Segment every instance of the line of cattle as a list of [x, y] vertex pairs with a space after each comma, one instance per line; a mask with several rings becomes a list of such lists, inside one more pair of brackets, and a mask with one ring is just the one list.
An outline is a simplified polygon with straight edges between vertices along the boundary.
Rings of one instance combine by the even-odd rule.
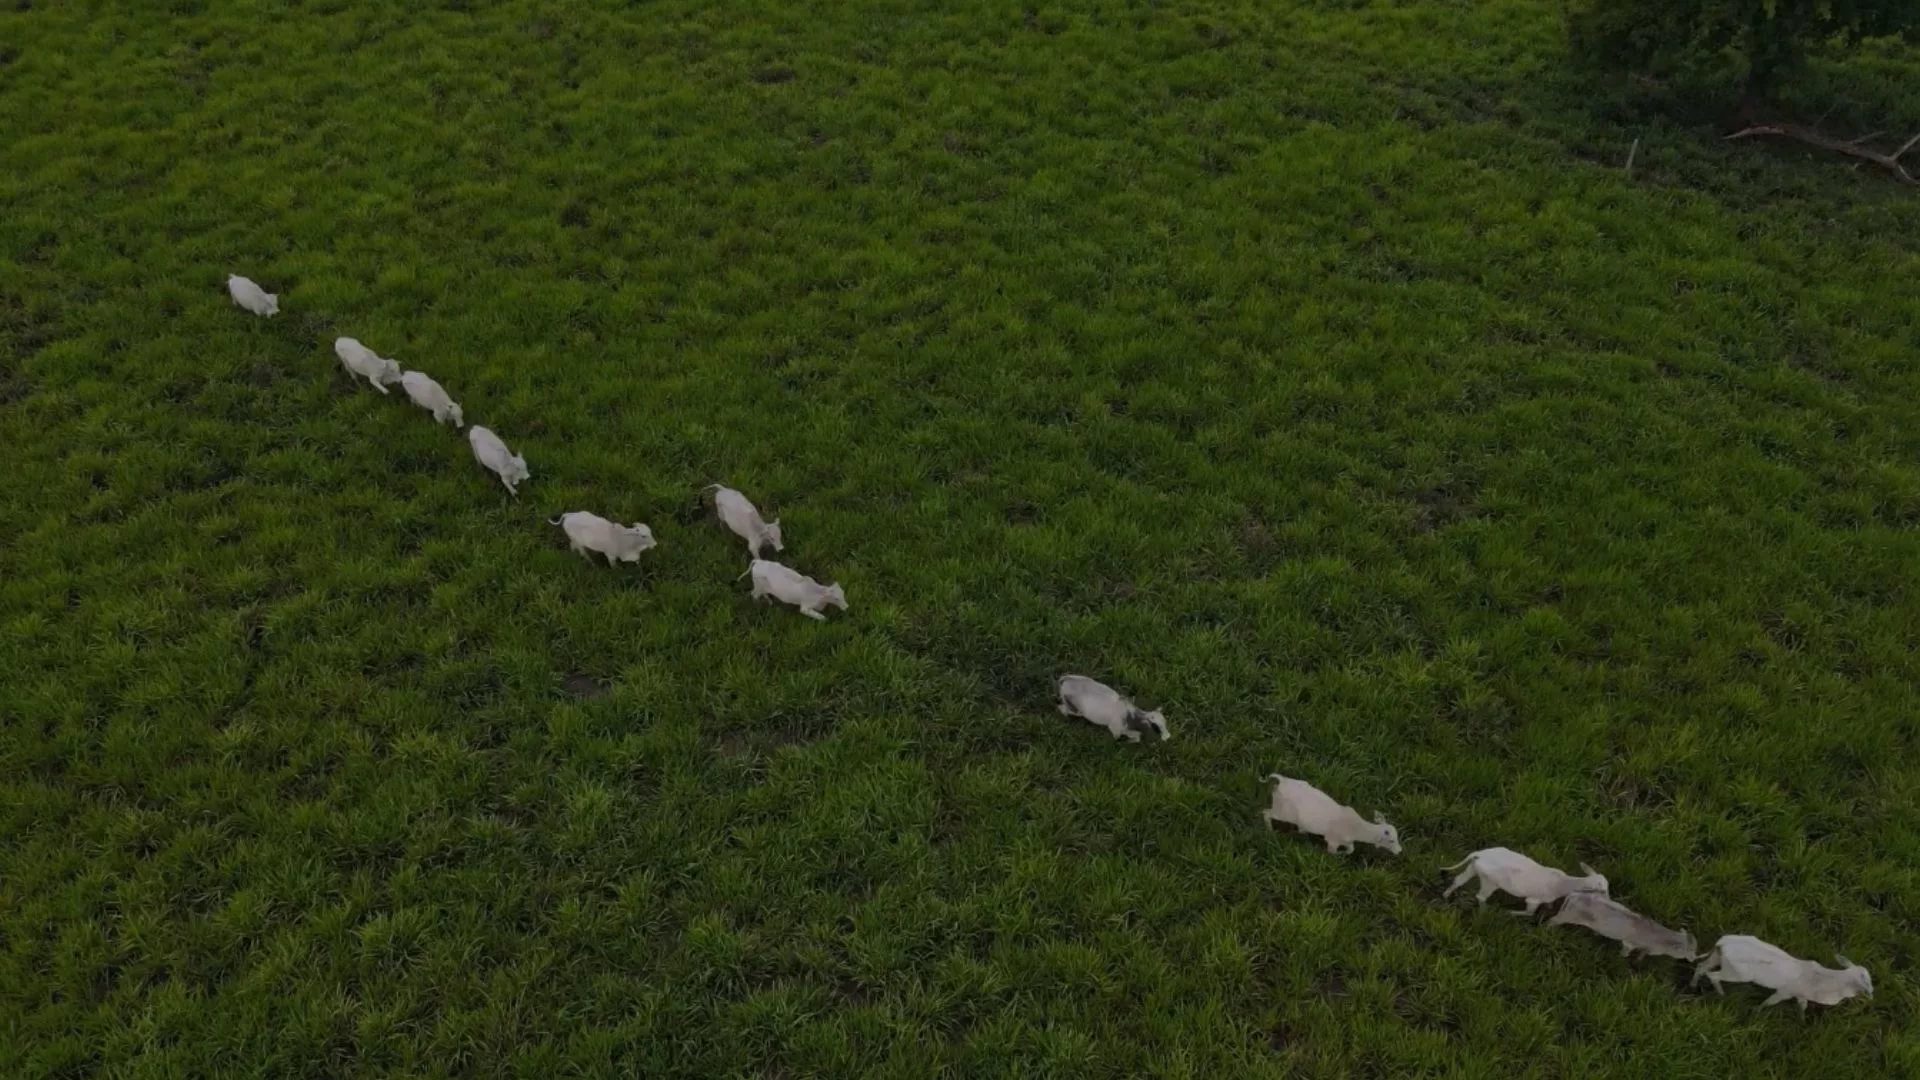
[[[1532, 916], [1544, 906], [1560, 904], [1550, 924], [1582, 926], [1619, 943], [1625, 956], [1641, 953], [1697, 962], [1692, 982], [1707, 978], [1718, 992], [1725, 982], [1751, 982], [1773, 990], [1767, 1007], [1787, 1000], [1832, 1005], [1873, 990], [1869, 971], [1839, 955], [1839, 970], [1798, 958], [1754, 936], [1726, 935], [1702, 958], [1691, 932], [1672, 930], [1610, 898], [1608, 879], [1583, 863], [1581, 876], [1569, 875], [1509, 849], [1496, 847], [1473, 852], [1445, 872], [1460, 871], [1443, 896], [1477, 879], [1480, 904], [1500, 891], [1525, 902], [1518, 916]], [[825, 606], [848, 609], [840, 585], [824, 585], [780, 563], [759, 558], [765, 546], [784, 552], [779, 520], [765, 521], [751, 502], [737, 490], [709, 484], [721, 522], [748, 543], [753, 599], [777, 598], [815, 619], [825, 619]], [[1348, 854], [1358, 842], [1376, 845], [1398, 856], [1402, 849], [1396, 829], [1377, 813], [1372, 822], [1303, 780], [1272, 774], [1271, 806], [1262, 814], [1267, 823], [1284, 823], [1323, 840], [1329, 853]], [[1059, 712], [1106, 728], [1114, 738], [1139, 742], [1150, 733], [1165, 741], [1172, 735], [1160, 711], [1145, 711], [1111, 688], [1087, 676], [1067, 675], [1058, 680]], [[383, 395], [396, 382], [438, 422], [463, 427], [463, 412], [440, 384], [421, 371], [407, 371], [352, 338], [340, 337], [334, 351], [350, 374], [364, 378]], [[635, 561], [656, 543], [647, 524], [621, 525], [589, 512], [575, 511], [548, 521], [563, 528], [572, 549], [586, 557], [601, 553], [610, 565]], [[531, 477], [526, 461], [489, 429], [475, 425], [467, 433], [474, 457], [517, 497], [517, 484]], [[277, 297], [246, 277], [230, 275], [227, 284], [233, 303], [258, 316], [278, 314]]]

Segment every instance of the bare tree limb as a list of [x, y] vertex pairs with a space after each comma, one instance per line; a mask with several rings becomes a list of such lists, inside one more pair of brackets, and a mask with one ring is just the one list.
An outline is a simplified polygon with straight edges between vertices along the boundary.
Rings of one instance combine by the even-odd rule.
[[1749, 127], [1727, 136], [1728, 141], [1760, 136], [1774, 136], [1792, 139], [1812, 146], [1877, 164], [1891, 172], [1901, 183], [1920, 186], [1920, 182], [1900, 163], [1900, 157], [1920, 143], [1920, 134], [1911, 139], [1897, 153], [1889, 154], [1870, 149], [1855, 142], [1846, 142], [1796, 124], [1776, 123]]

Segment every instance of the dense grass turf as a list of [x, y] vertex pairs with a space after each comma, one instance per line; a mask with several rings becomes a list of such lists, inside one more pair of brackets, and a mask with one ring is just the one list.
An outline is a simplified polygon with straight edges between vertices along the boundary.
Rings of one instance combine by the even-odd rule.
[[[1915, 762], [1920, 498], [1920, 201], [1878, 175], [1792, 150], [1728, 144], [1649, 88], [1588, 87], [1568, 78], [1556, 3], [707, 4], [231, 2], [128, 5], [32, 0], [0, 20], [0, 1070], [10, 1075], [644, 1074], [851, 1075], [1911, 1075], [1920, 1070], [1920, 762]], [[1702, 937], [1748, 931], [1825, 962], [1837, 948], [1873, 969], [1878, 997], [1811, 1015], [1688, 991], [1683, 967], [1439, 897], [1439, 865], [1494, 843], [1603, 868], [1626, 903]], [[695, 494], [728, 480], [784, 521], [790, 563], [846, 587], [853, 611], [824, 625], [747, 601], [742, 550]], [[348, 382], [328, 345], [344, 333], [430, 373], [532, 463], [518, 502], [420, 409]], [[1343, 858], [1259, 826], [1260, 775], [1280, 768], [1399, 824], [1407, 853]], [[1135, 748], [1051, 711], [1050, 678], [1069, 669], [1106, 678], [1171, 717], [1174, 742]], [[1888, 52], [1825, 74], [1851, 128], [1917, 126], [1912, 58]], [[662, 543], [635, 569], [586, 564], [543, 519], [572, 508], [651, 523]], [[222, 294], [230, 270], [282, 294], [279, 319], [250, 318]]]

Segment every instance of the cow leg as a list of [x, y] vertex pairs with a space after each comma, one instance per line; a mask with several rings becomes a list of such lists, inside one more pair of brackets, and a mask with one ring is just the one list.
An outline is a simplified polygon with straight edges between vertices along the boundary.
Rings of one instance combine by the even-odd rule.
[[1475, 870], [1470, 865], [1466, 870], [1462, 871], [1443, 893], [1443, 898], [1450, 896], [1475, 876]]
[[1778, 990], [1764, 1002], [1762, 1007], [1770, 1007], [1778, 1004], [1788, 999], [1791, 995], [1785, 990]]
[[817, 621], [825, 621], [826, 617], [819, 609], [803, 608], [801, 610], [804, 615]]

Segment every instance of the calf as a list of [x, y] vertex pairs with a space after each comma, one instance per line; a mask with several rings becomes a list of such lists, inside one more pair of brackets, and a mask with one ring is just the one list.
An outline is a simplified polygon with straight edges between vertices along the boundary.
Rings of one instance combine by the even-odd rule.
[[568, 512], [555, 519], [549, 519], [549, 524], [561, 526], [569, 539], [571, 549], [590, 560], [590, 552], [597, 552], [605, 556], [610, 566], [620, 561], [637, 563], [642, 552], [657, 545], [648, 525], [623, 526], [588, 512]]
[[1104, 684], [1085, 676], [1070, 674], [1058, 679], [1059, 711], [1065, 716], [1081, 718], [1107, 729], [1115, 740], [1125, 737], [1137, 744], [1147, 732], [1157, 732], [1162, 742], [1172, 738], [1164, 716], [1158, 710], [1150, 712], [1138, 709], [1131, 701]]
[[478, 425], [468, 430], [469, 441], [474, 456], [478, 462], [498, 476], [511, 494], [517, 496], [516, 484], [530, 478], [530, 472], [523, 456], [513, 455], [503, 441], [489, 429]]
[[1691, 961], [1698, 958], [1697, 944], [1690, 932], [1669, 929], [1598, 892], [1575, 892], [1568, 896], [1557, 912], [1549, 921], [1549, 925], [1574, 925], [1586, 927], [1600, 936], [1619, 942], [1623, 956], [1630, 956], [1637, 952]]
[[337, 355], [350, 374], [363, 377], [383, 394], [389, 393], [385, 386], [401, 380], [400, 367], [391, 359], [381, 357], [355, 339], [348, 337], [336, 338], [334, 345]]
[[1526, 856], [1504, 848], [1490, 848], [1472, 853], [1460, 862], [1443, 869], [1448, 872], [1465, 868], [1442, 895], [1447, 897], [1468, 881], [1477, 877], [1479, 881], [1478, 901], [1482, 904], [1497, 891], [1502, 891], [1525, 901], [1525, 911], [1512, 914], [1532, 916], [1542, 904], [1550, 904], [1572, 893], [1587, 891], [1607, 893], [1608, 881], [1583, 862], [1580, 867], [1585, 877], [1574, 877], [1556, 869], [1543, 866]]
[[454, 402], [440, 384], [425, 373], [417, 371], [406, 371], [401, 377], [400, 382], [410, 399], [416, 404], [430, 411], [437, 423], [451, 423], [458, 431], [463, 425], [463, 414], [460, 406]]
[[1301, 832], [1322, 837], [1329, 853], [1351, 853], [1356, 842], [1366, 842], [1383, 848], [1396, 856], [1402, 852], [1396, 829], [1377, 813], [1374, 822], [1368, 822], [1353, 809], [1339, 803], [1306, 781], [1270, 774], [1268, 778], [1274, 782], [1271, 808], [1263, 813], [1268, 823], [1281, 822], [1292, 825]]
[[1870, 972], [1842, 956], [1835, 955], [1842, 968], [1838, 970], [1796, 957], [1755, 937], [1743, 935], [1723, 935], [1696, 969], [1692, 982], [1697, 983], [1703, 976], [1711, 981], [1717, 993], [1724, 993], [1722, 982], [1750, 982], [1775, 991], [1763, 1004], [1765, 1008], [1790, 999], [1797, 1000], [1804, 1013], [1809, 1002], [1833, 1006], [1862, 993], [1871, 998], [1873, 990]]
[[277, 314], [277, 295], [268, 293], [254, 281], [243, 276], [230, 274], [227, 280], [227, 286], [232, 302], [257, 316], [272, 316]]
[[728, 528], [748, 543], [750, 558], [758, 560], [763, 547], [770, 545], [776, 553], [784, 551], [779, 520], [765, 522], [756, 508], [741, 492], [716, 483], [706, 489], [714, 492], [714, 503], [721, 519]]
[[757, 601], [770, 597], [798, 607], [803, 615], [823, 622], [826, 617], [821, 609], [832, 604], [845, 612], [848, 606], [843, 589], [838, 584], [824, 585], [780, 563], [755, 558], [744, 576], [752, 576], [752, 598]]

